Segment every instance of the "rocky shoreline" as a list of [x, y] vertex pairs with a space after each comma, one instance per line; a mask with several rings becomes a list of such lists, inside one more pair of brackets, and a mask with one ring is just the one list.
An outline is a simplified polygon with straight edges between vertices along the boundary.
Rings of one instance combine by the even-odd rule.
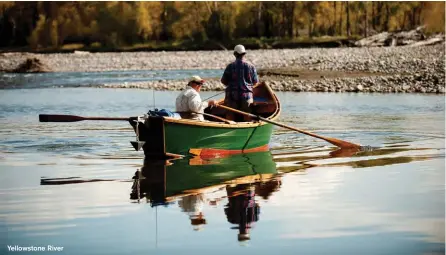
[[[427, 46], [414, 46], [358, 48], [335, 48], [323, 49], [319, 48], [301, 49], [254, 50], [248, 52], [247, 59], [255, 65], [259, 72], [260, 79], [269, 83], [275, 91], [314, 92], [365, 92], [388, 93], [445, 93], [445, 43]], [[232, 51], [190, 51], [168, 52], [100, 53], [77, 52], [69, 54], [50, 54], [8, 53], [0, 54], [0, 70], [14, 70], [29, 58], [36, 58], [52, 72], [94, 72], [118, 70], [164, 70], [187, 69], [224, 69], [227, 63], [233, 60]], [[166, 90], [182, 90], [186, 84], [186, 80], [159, 80], [161, 81], [138, 82], [119, 84], [103, 84], [96, 87], [131, 88]], [[224, 87], [217, 78], [209, 79], [203, 90], [222, 91]]]

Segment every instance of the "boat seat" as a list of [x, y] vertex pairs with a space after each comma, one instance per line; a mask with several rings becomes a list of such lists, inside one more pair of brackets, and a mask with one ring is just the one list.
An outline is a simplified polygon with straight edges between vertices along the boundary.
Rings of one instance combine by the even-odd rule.
[[269, 99], [261, 97], [254, 97], [253, 100], [253, 106], [261, 105], [265, 105], [274, 104], [274, 102], [273, 101], [269, 101]]
[[267, 105], [274, 104], [274, 102], [259, 102], [255, 101], [251, 104], [254, 106], [256, 106]]
[[275, 103], [274, 101], [270, 101], [269, 99], [261, 97], [254, 97], [253, 104], [252, 102], [253, 112], [260, 114], [266, 113], [270, 113], [275, 111]]

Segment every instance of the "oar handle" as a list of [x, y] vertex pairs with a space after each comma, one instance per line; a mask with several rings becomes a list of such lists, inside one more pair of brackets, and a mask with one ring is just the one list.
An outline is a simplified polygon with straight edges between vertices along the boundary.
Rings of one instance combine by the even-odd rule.
[[127, 117], [85, 117], [73, 115], [50, 114], [40, 114], [39, 117], [39, 121], [42, 122], [74, 122], [86, 120], [111, 120], [113, 121], [118, 120], [122, 120], [127, 121], [130, 119]]
[[331, 138], [322, 136], [303, 130], [281, 123], [271, 120], [264, 118], [260, 116], [245, 112], [235, 109], [219, 104], [215, 105], [217, 106], [227, 110], [247, 116], [261, 120], [265, 122], [273, 124], [278, 126], [296, 131], [310, 136], [324, 140], [332, 144], [341, 148], [353, 148], [357, 149], [361, 147], [361, 146], [356, 144], [341, 140], [335, 138]]

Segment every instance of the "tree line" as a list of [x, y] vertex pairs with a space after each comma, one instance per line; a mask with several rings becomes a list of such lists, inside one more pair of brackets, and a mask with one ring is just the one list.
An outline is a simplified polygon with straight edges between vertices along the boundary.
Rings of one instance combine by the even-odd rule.
[[198, 43], [209, 40], [225, 42], [242, 38], [265, 38], [288, 39], [326, 36], [363, 37], [383, 31], [409, 30], [424, 25], [427, 32], [445, 32], [445, 2], [391, 2], [387, 1], [369, 2], [350, 1], [335, 2], [325, 1], [295, 2], [291, 1], [275, 2], [248, 1], [244, 2], [203, 1], [199, 2], [190, 1], [178, 2], [165, 1], [155, 2], [61, 2], [45, 1], [43, 2], [0, 2], [0, 47], [29, 47], [34, 49], [49, 47], [57, 48], [67, 44], [97, 45], [101, 47], [115, 47], [125, 45], [143, 44], [149, 42], [173, 42], [181, 40], [190, 40]]

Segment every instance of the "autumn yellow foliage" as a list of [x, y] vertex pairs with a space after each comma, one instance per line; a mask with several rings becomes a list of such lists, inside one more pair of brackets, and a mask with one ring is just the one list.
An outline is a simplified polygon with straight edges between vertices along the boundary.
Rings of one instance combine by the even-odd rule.
[[169, 42], [189, 40], [195, 42], [230, 42], [237, 39], [248, 38], [273, 38], [283, 40], [328, 36], [362, 37], [385, 31], [409, 30], [424, 25], [427, 33], [445, 32], [445, 2], [437, 2], [341, 1], [308, 1], [304, 2], [282, 1], [278, 2], [242, 1], [185, 1], [173, 2], [169, 1], [101, 2], [78, 1], [64, 2], [47, 1], [41, 2], [18, 2], [0, 2], [0, 47], [15, 46], [29, 46], [33, 48], [48, 47], [62, 47], [67, 44], [98, 45], [102, 47], [111, 47], [159, 42]]

